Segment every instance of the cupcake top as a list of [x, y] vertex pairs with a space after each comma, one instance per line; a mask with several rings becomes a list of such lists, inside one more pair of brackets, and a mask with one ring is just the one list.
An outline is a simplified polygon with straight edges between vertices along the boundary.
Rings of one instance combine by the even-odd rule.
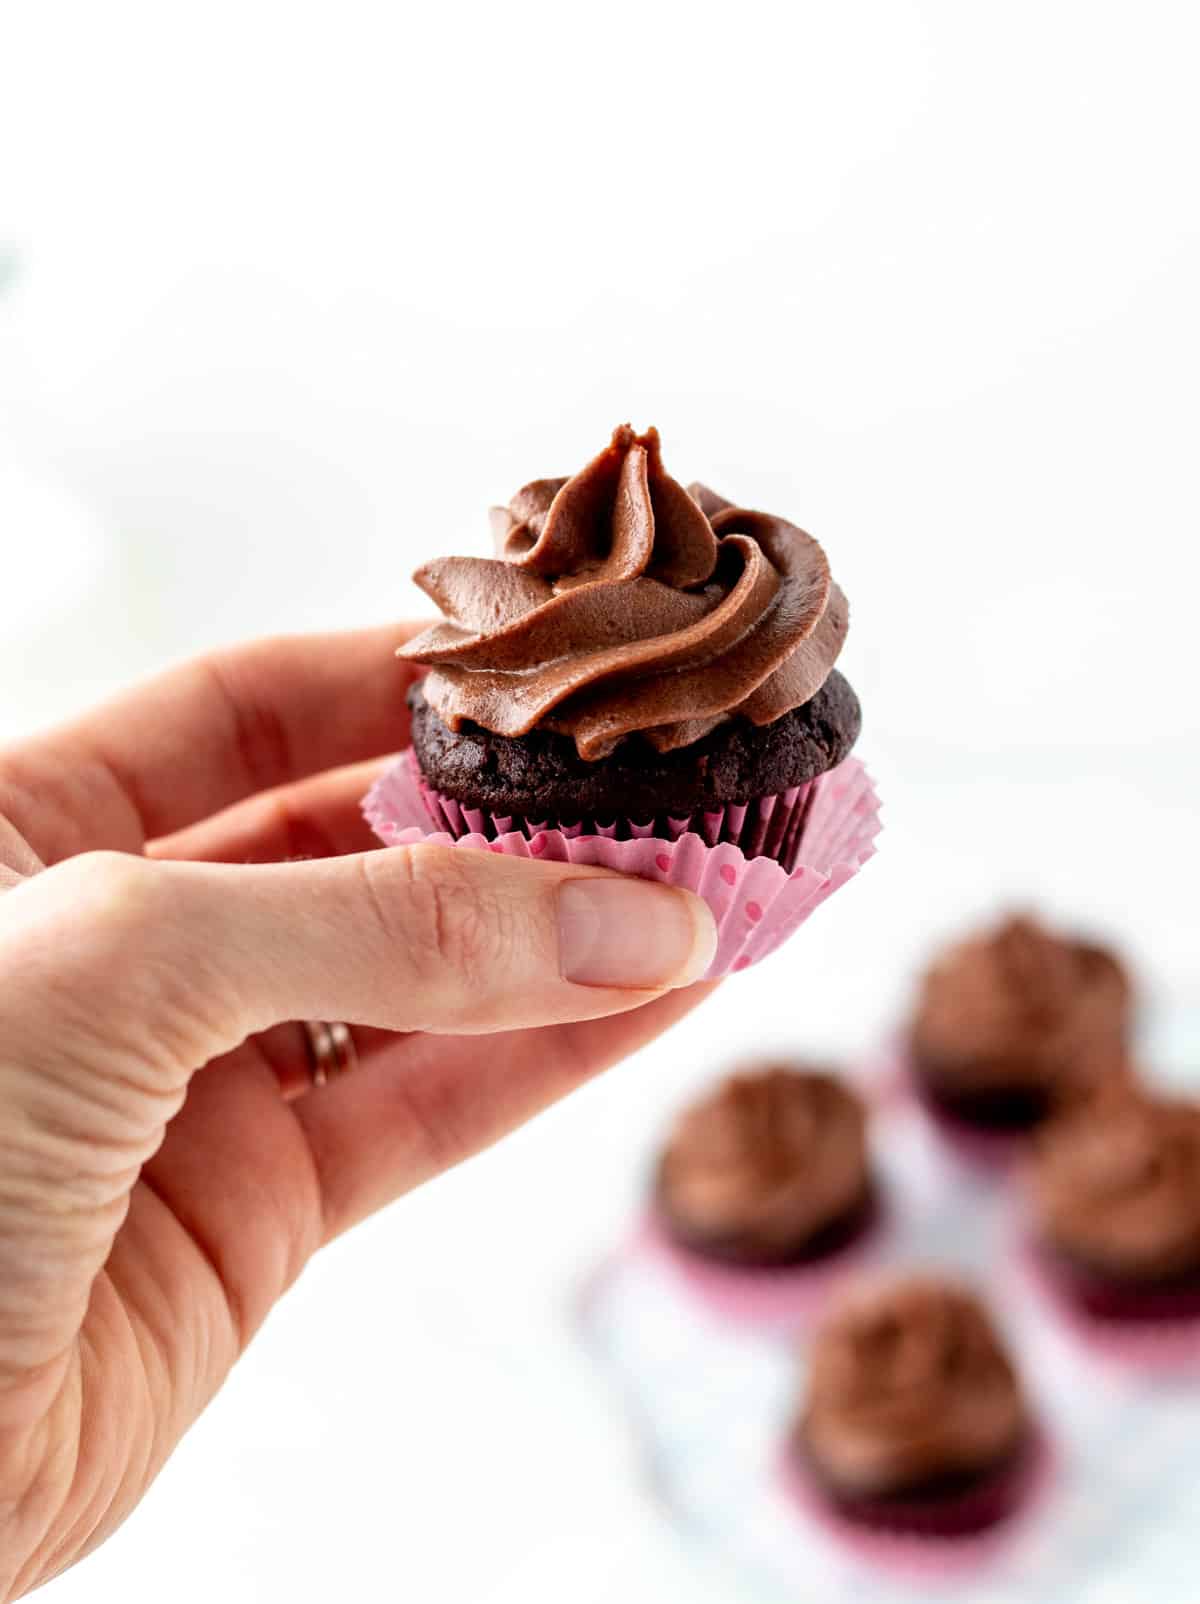
[[1052, 1103], [1116, 1071], [1123, 1064], [1131, 1001], [1129, 983], [1123, 967], [1105, 949], [1056, 935], [1028, 916], [1013, 916], [992, 929], [953, 946], [935, 962], [924, 978], [911, 1030], [911, 1048], [919, 1068], [937, 1082], [974, 1091], [1013, 1087], [1044, 1093]]
[[786, 1259], [791, 1251], [861, 1203], [869, 1188], [864, 1106], [855, 1094], [831, 1074], [772, 1066], [731, 1077], [681, 1116], [661, 1159], [657, 1182], [659, 1207], [675, 1235], [697, 1247], [760, 1263]]
[[951, 1282], [931, 1277], [911, 1277], [860, 1290], [841, 1303], [824, 1323], [814, 1341], [806, 1398], [797, 1427], [799, 1443], [831, 1484], [844, 1493], [863, 1496], [895, 1493], [997, 1466], [1017, 1450], [1028, 1431], [1028, 1414], [1016, 1372], [984, 1308], [972, 1294]]
[[605, 758], [627, 736], [638, 734], [660, 753], [689, 745], [734, 716], [764, 726], [811, 700], [827, 679], [847, 634], [848, 606], [818, 542], [785, 519], [735, 506], [698, 484], [686, 490], [663, 469], [658, 435], [621, 426], [601, 454], [571, 478], [532, 481], [492, 515], [497, 559], [450, 557], [427, 562], [413, 577], [445, 616], [401, 649], [401, 657], [429, 665], [424, 697], [452, 731], [470, 723], [502, 736], [522, 736], [536, 728], [570, 736], [584, 760]]
[[1124, 1281], [1162, 1281], [1200, 1268], [1200, 1103], [1152, 1095], [1129, 1084], [1088, 1100], [1042, 1130], [1026, 1173], [1032, 1207], [1042, 1241], [1077, 1264]]

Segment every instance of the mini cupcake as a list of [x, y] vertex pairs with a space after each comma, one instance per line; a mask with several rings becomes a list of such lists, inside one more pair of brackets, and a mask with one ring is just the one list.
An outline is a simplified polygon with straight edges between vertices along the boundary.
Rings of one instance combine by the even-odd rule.
[[966, 939], [943, 954], [924, 977], [907, 1040], [908, 1064], [918, 1093], [933, 1110], [960, 1126], [988, 1132], [1023, 1132], [1125, 1067], [1131, 1019], [1131, 992], [1127, 975], [1117, 959], [1103, 948], [1054, 934], [1029, 917], [1011, 917], [992, 930]]
[[868, 1158], [865, 1108], [859, 1097], [832, 1074], [784, 1067], [771, 1067], [731, 1077], [681, 1116], [660, 1160], [655, 1189], [656, 1215], [673, 1243], [703, 1258], [744, 1268], [776, 1268], [810, 1263], [826, 1258], [860, 1237], [875, 1215], [876, 1195]]
[[[848, 757], [862, 722], [858, 699], [834, 666], [846, 636], [849, 609], [817, 541], [783, 518], [739, 508], [698, 484], [686, 490], [664, 471], [657, 433], [621, 427], [594, 460], [571, 478], [533, 481], [493, 515], [497, 558], [435, 558], [414, 576], [445, 617], [402, 648], [400, 656], [429, 669], [411, 695], [414, 772], [387, 776], [366, 801], [367, 815], [385, 842], [418, 824], [446, 839], [615, 867], [697, 889], [722, 922], [718, 973], [764, 955], [867, 858], [878, 826], [876, 801], [861, 767]], [[413, 778], [424, 803], [420, 819], [411, 818]]]
[[1049, 1124], [1037, 1138], [1026, 1172], [1027, 1192], [1039, 1263], [1055, 1290], [1074, 1309], [1100, 1322], [1132, 1323], [1195, 1322], [1200, 1315], [1200, 1103], [1156, 1095], [1129, 1085], [1096, 1097]]
[[791, 1437], [790, 1461], [824, 1509], [846, 1525], [926, 1537], [957, 1537], [986, 1530], [1012, 1515], [1026, 1498], [1037, 1455], [1035, 1427], [1014, 1366], [981, 1303], [965, 1289], [941, 1279], [913, 1276], [855, 1292], [826, 1319], [814, 1341], [802, 1406]]
[[860, 1098], [837, 1077], [820, 1071], [771, 1066], [730, 1077], [682, 1114], [658, 1163], [653, 1196], [653, 1235], [691, 1291], [718, 1312], [733, 1319], [786, 1324], [805, 1319], [877, 1218], [877, 1191], [869, 1161], [865, 1108]]

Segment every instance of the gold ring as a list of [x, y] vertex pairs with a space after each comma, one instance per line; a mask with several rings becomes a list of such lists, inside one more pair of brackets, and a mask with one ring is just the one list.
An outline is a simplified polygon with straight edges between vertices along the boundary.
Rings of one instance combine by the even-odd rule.
[[321, 1087], [349, 1072], [357, 1066], [357, 1054], [351, 1031], [344, 1023], [320, 1021], [303, 1021], [307, 1041], [310, 1077], [314, 1087]]

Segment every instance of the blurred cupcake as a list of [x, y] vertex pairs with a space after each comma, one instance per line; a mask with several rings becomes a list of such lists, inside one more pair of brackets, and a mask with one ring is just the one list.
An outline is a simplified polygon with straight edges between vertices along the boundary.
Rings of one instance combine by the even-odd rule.
[[962, 1287], [938, 1278], [913, 1276], [855, 1292], [839, 1305], [821, 1326], [814, 1341], [804, 1397], [791, 1439], [791, 1459], [822, 1507], [849, 1525], [927, 1537], [956, 1537], [987, 1530], [1013, 1514], [1026, 1498], [1037, 1457], [1037, 1434], [1016, 1370], [980, 1301]]
[[745, 1268], [770, 1268], [808, 1263], [840, 1250], [860, 1235], [875, 1214], [875, 1193], [868, 1161], [865, 1108], [857, 1095], [831, 1074], [784, 1067], [773, 1067], [730, 1077], [680, 1118], [659, 1164], [655, 1198], [659, 1218], [671, 1240], [699, 1256]]
[[681, 1116], [659, 1161], [654, 1190], [654, 1216], [658, 1232], [693, 1289], [732, 1315], [782, 1320], [809, 1312], [813, 1294], [827, 1287], [827, 1271], [841, 1263], [846, 1250], [860, 1242], [877, 1215], [877, 1198], [868, 1155], [865, 1106], [854, 1092], [832, 1074], [789, 1067], [768, 1067], [729, 1078]]
[[[664, 471], [658, 434], [622, 426], [595, 459], [572, 477], [533, 481], [493, 514], [496, 558], [435, 558], [414, 576], [445, 616], [402, 648], [400, 656], [429, 670], [410, 695], [420, 823], [455, 842], [605, 865], [687, 886], [708, 900], [721, 928], [717, 972], [743, 967], [785, 939], [815, 905], [865, 862], [878, 827], [876, 798], [861, 766], [848, 759], [862, 723], [857, 696], [834, 666], [847, 634], [848, 606], [818, 542], [786, 519], [736, 506], [699, 484], [686, 489]], [[365, 803], [368, 819], [387, 843], [414, 824], [404, 768], [378, 784]]]
[[961, 1127], [987, 1132], [1023, 1132], [1099, 1084], [1124, 1072], [1131, 1021], [1131, 988], [1126, 972], [1114, 955], [1100, 947], [1055, 934], [1028, 916], [1017, 916], [948, 949], [929, 969], [921, 986], [907, 1040], [907, 1060], [917, 1092], [931, 1109]]
[[1135, 1323], [1194, 1322], [1200, 1315], [1200, 1103], [1155, 1095], [1130, 1085], [1110, 1089], [1050, 1123], [1038, 1136], [1026, 1171], [1027, 1193], [1039, 1264], [1056, 1291], [1073, 1308], [1101, 1322]]

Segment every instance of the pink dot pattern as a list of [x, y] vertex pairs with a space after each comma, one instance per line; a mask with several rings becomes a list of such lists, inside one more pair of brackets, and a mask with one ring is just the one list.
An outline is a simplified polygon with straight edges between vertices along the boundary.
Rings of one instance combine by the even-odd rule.
[[388, 769], [364, 800], [364, 814], [382, 840], [392, 845], [425, 841], [506, 855], [606, 868], [674, 884], [692, 891], [708, 902], [717, 923], [718, 945], [708, 978], [743, 971], [775, 950], [872, 856], [879, 825], [879, 801], [867, 773], [854, 758], [812, 783], [802, 814], [789, 814], [801, 818], [789, 866], [765, 851], [747, 857], [739, 840], [721, 838], [720, 829], [685, 830], [666, 836], [648, 832], [623, 839], [598, 824], [591, 834], [584, 827], [552, 828], [474, 812], [469, 815], [456, 804], [427, 792], [410, 751]]

